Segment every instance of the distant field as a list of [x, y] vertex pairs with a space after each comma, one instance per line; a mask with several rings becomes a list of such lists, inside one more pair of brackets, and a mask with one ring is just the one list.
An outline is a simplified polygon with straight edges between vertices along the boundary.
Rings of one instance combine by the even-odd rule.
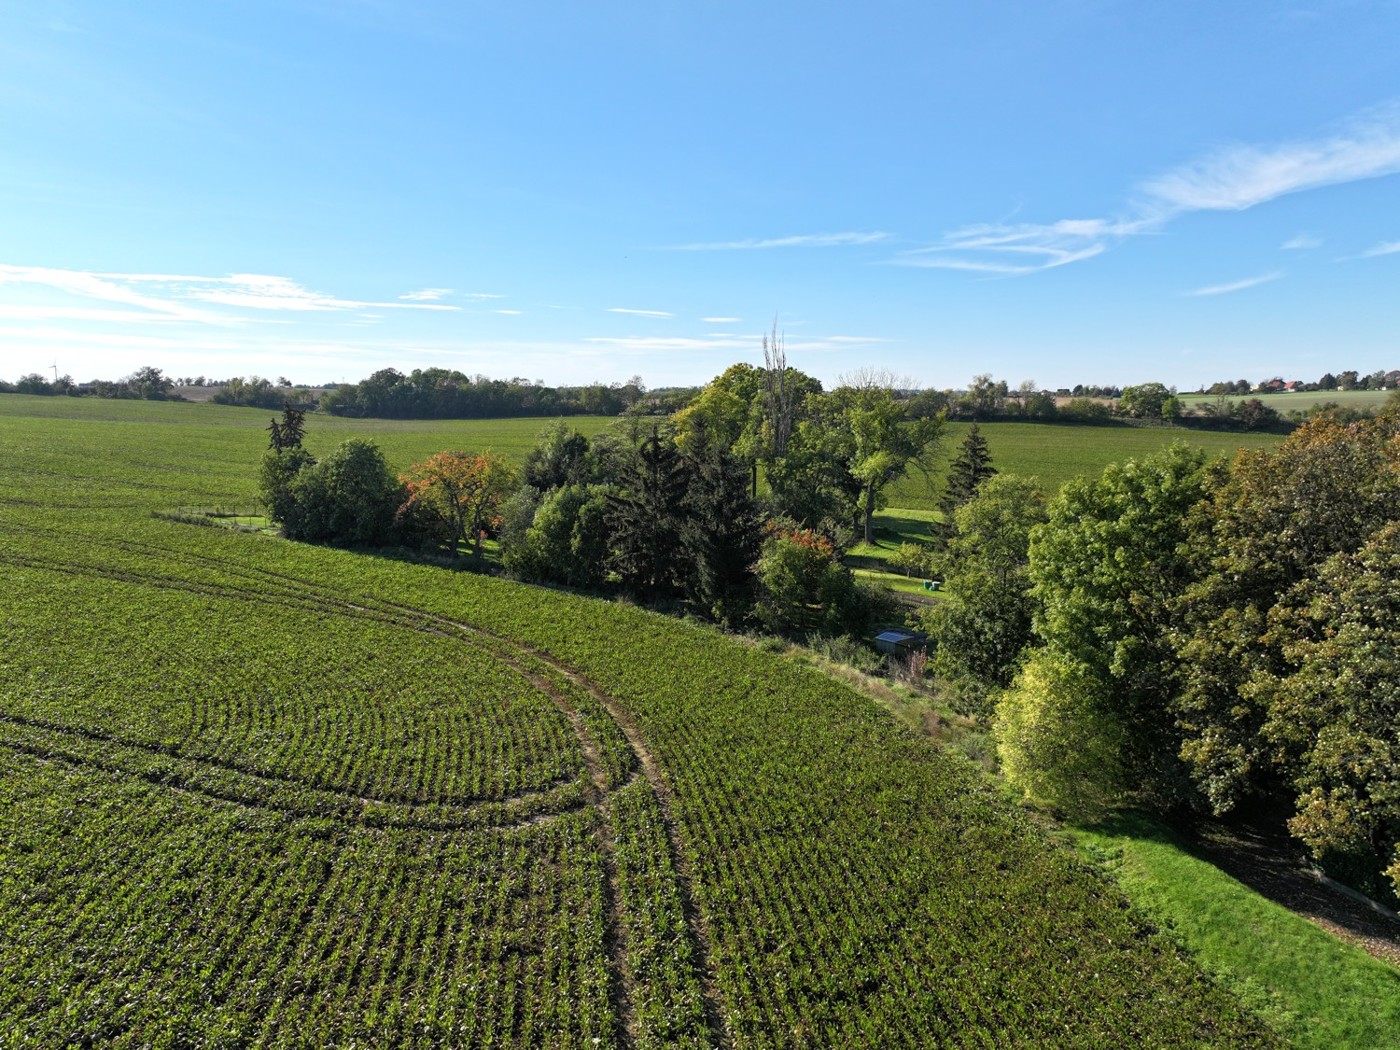
[[[1282, 439], [1277, 435], [1204, 432], [1181, 428], [1109, 426], [1098, 427], [1049, 424], [993, 422], [978, 424], [992, 454], [992, 464], [999, 472], [1037, 476], [1051, 493], [1072, 477], [1098, 474], [1110, 463], [1149, 454], [1179, 440], [1218, 455], [1230, 455], [1237, 449], [1272, 446]], [[953, 423], [948, 426], [939, 463], [931, 473], [931, 483], [918, 475], [907, 477], [889, 490], [889, 507], [925, 510], [935, 509], [944, 476], [971, 423]]]
[[[1354, 390], [1356, 391], [1343, 391], [1283, 392], [1284, 393], [1235, 395], [1225, 398], [1232, 403], [1256, 397], [1265, 404], [1282, 413], [1310, 408], [1315, 405], [1330, 402], [1357, 409], [1366, 409], [1378, 407], [1392, 395], [1389, 391]], [[1220, 399], [1220, 395], [1200, 394], [1179, 394], [1179, 398], [1187, 407], [1196, 408], [1203, 404], [1214, 404]]]
[[[100, 424], [107, 453], [134, 467], [151, 469], [148, 485], [168, 489], [167, 507], [223, 500], [232, 505], [250, 505], [257, 500], [257, 464], [267, 445], [266, 425], [278, 414], [269, 410], [191, 403], [0, 395], [0, 421], [7, 417], [49, 421], [43, 426], [44, 446], [31, 449], [33, 456], [61, 462], [90, 448], [95, 424]], [[357, 436], [377, 442], [393, 470], [403, 469], [439, 451], [455, 447], [470, 452], [490, 449], [519, 464], [553, 419], [430, 421], [361, 420], [314, 414], [308, 417], [306, 444], [311, 453], [322, 456], [343, 441]], [[590, 437], [619, 422], [615, 417], [567, 417], [567, 423]], [[8, 435], [20, 442], [39, 432], [32, 427]], [[203, 463], [195, 477], [187, 475], [191, 464]]]
[[[1248, 1046], [1271, 1045], [1269, 1033], [1171, 943], [1141, 922], [1118, 893], [1009, 806], [972, 768], [896, 723], [864, 696], [777, 653], [632, 607], [379, 557], [155, 519], [150, 511], [183, 504], [232, 504], [250, 497], [267, 413], [205, 406], [1, 397], [0, 410], [0, 1046], [476, 1046], [595, 1047]], [[314, 452], [352, 434], [380, 439], [395, 466], [453, 444], [524, 452], [540, 423], [386, 423], [314, 420], [307, 431]]]

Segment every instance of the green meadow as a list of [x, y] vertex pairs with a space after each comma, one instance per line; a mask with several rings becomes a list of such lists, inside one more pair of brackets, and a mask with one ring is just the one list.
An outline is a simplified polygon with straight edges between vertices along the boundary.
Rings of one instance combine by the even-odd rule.
[[[1047, 490], [1054, 493], [1069, 478], [1098, 474], [1110, 463], [1151, 454], [1178, 440], [1203, 448], [1212, 454], [1231, 455], [1238, 449], [1271, 446], [1282, 439], [1277, 435], [1200, 431], [1177, 427], [1087, 426], [1009, 422], [977, 423], [988, 444], [994, 467], [1001, 472], [1038, 477]], [[888, 507], [921, 510], [935, 510], [942, 480], [971, 424], [954, 422], [946, 426], [940, 454], [927, 477], [913, 473], [892, 487], [888, 495]]]

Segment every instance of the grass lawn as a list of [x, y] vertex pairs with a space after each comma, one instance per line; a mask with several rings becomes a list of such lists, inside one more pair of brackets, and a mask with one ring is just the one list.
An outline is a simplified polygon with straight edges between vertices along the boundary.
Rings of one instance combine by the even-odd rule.
[[943, 597], [941, 592], [931, 593], [924, 590], [922, 577], [910, 577], [890, 569], [886, 560], [900, 544], [908, 542], [926, 544], [932, 539], [928, 526], [940, 516], [933, 510], [888, 509], [875, 515], [873, 543], [857, 543], [850, 550], [845, 560], [859, 579], [884, 585], [895, 591], [933, 600]]
[[1096, 827], [1069, 830], [1075, 843], [1104, 866], [1132, 900], [1154, 923], [1171, 931], [1203, 967], [1267, 1019], [1296, 1046], [1324, 1050], [1352, 1047], [1362, 1050], [1400, 1045], [1400, 970], [1340, 940], [1301, 917], [1272, 902], [1191, 853], [1171, 830], [1143, 816], [1128, 813]]

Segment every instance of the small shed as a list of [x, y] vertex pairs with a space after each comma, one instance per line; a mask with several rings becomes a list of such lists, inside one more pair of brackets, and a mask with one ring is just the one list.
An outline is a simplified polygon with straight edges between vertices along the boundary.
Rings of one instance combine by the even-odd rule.
[[926, 650], [929, 639], [922, 633], [900, 628], [891, 628], [878, 633], [873, 640], [877, 650], [888, 655], [907, 656], [913, 653]]

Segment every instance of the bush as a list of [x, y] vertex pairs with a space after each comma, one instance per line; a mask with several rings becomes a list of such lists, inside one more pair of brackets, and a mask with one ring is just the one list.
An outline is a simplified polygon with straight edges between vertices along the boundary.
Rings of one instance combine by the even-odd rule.
[[934, 565], [936, 553], [930, 546], [909, 542], [899, 544], [896, 549], [886, 560], [890, 567], [908, 577], [928, 578], [937, 574]]
[[885, 589], [857, 583], [852, 573], [839, 560], [832, 542], [811, 529], [794, 528], [772, 532], [766, 540], [757, 567], [761, 596], [755, 612], [766, 628], [776, 631], [815, 632], [826, 635], [863, 633], [870, 623], [889, 617], [894, 602]]
[[264, 497], [273, 520], [280, 521], [288, 538], [340, 546], [379, 546], [397, 540], [394, 530], [395, 512], [405, 499], [404, 491], [389, 471], [378, 446], [362, 439], [352, 439], [341, 444], [319, 463], [297, 450], [269, 454], [264, 461]]

